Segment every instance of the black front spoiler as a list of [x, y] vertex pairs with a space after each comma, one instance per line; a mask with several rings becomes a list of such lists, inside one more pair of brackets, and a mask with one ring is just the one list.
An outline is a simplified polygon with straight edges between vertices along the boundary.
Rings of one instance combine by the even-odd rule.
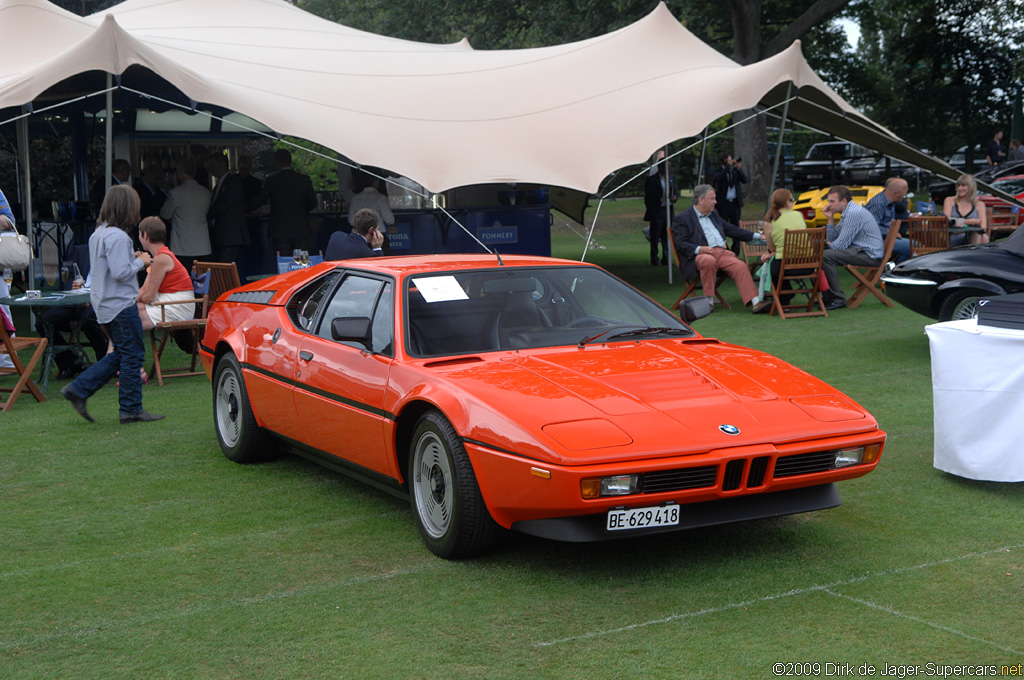
[[[675, 526], [649, 529], [606, 531], [606, 513], [589, 515], [515, 522], [510, 529], [531, 535], [567, 542], [594, 542], [669, 532], [764, 518], [776, 517], [836, 507], [842, 503], [834, 483], [777, 492], [756, 494], [727, 499], [680, 505], [680, 523]], [[644, 507], [641, 503], [635, 507]]]

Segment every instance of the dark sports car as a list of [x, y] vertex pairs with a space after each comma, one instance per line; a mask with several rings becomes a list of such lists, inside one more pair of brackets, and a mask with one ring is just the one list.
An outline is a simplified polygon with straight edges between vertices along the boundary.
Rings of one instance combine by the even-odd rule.
[[920, 256], [903, 262], [882, 278], [888, 296], [912, 310], [929, 317], [943, 321], [977, 317], [979, 298], [1024, 292], [1024, 230], [1017, 230], [1008, 238], [999, 242], [973, 246], [967, 246]]

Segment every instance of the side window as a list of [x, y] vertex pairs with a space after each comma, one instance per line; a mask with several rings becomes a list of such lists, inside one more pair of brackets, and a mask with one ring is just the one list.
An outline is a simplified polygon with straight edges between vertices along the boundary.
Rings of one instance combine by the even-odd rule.
[[308, 285], [295, 295], [288, 303], [287, 310], [292, 320], [300, 329], [308, 331], [318, 308], [323, 300], [340, 276], [340, 272], [331, 272], [330, 274]]
[[375, 353], [393, 356], [394, 316], [393, 289], [391, 283], [386, 283], [373, 316], [372, 335], [372, 349]]
[[379, 292], [384, 285], [383, 281], [356, 275], [350, 275], [344, 279], [331, 299], [325, 303], [326, 307], [320, 321], [316, 334], [328, 340], [333, 340], [331, 332], [332, 322], [338, 318], [364, 318], [368, 320], [372, 319]]

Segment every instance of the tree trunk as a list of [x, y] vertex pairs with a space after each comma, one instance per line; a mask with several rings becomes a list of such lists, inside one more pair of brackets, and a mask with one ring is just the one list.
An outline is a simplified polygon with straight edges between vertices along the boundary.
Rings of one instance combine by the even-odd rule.
[[[774, 188], [771, 178], [771, 170], [766, 139], [767, 138], [765, 117], [761, 114], [735, 127], [735, 144], [736, 156], [743, 159], [742, 167], [748, 177], [748, 182], [744, 188], [744, 198], [754, 201], [765, 201]], [[743, 110], [733, 113], [733, 120], [742, 120], [754, 114], [754, 110]]]
[[[850, 0], [817, 0], [767, 45], [762, 43], [761, 24], [762, 0], [726, 0], [731, 16], [734, 39], [733, 60], [742, 65], [747, 65], [780, 52], [816, 25], [828, 20], [848, 4]], [[744, 190], [744, 195], [755, 201], [766, 200], [774, 188], [774, 181], [768, 161], [769, 151], [766, 141], [766, 122], [764, 116], [758, 116], [735, 127], [734, 156], [744, 158], [743, 167], [748, 176], [748, 183]], [[744, 120], [753, 114], [752, 110], [733, 112], [733, 122]]]
[[[755, 110], [742, 110], [733, 113], [732, 119], [734, 123], [749, 119], [735, 127], [734, 142], [734, 157], [743, 158], [742, 167], [748, 177], [748, 182], [744, 189], [744, 198], [755, 201], [765, 201], [772, 188], [769, 176], [771, 172], [766, 144], [766, 127], [764, 116], [753, 116]], [[729, 0], [734, 38], [734, 48], [733, 59], [741, 65], [753, 64], [760, 59], [762, 47], [760, 23], [762, 0]]]

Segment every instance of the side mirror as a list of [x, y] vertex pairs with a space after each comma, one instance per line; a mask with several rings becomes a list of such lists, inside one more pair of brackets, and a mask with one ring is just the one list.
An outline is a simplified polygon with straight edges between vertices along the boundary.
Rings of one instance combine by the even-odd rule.
[[341, 341], [356, 342], [361, 344], [368, 349], [370, 345], [370, 334], [371, 322], [369, 318], [363, 317], [337, 317], [331, 323], [331, 332], [332, 338], [336, 341]]
[[679, 310], [681, 319], [688, 324], [705, 317], [711, 314], [712, 310], [711, 304], [705, 296], [698, 296], [700, 297], [686, 299], [681, 302]]

